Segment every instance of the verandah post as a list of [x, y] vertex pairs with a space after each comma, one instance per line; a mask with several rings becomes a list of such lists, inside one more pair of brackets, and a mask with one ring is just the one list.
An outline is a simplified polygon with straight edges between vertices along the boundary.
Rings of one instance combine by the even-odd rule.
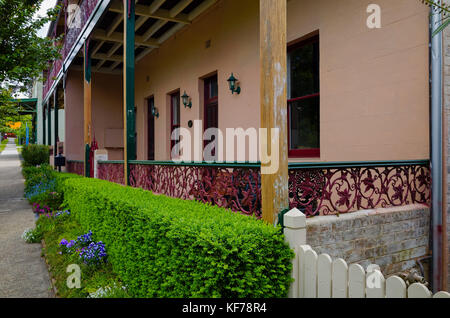
[[92, 138], [91, 134], [92, 118], [92, 103], [91, 98], [92, 94], [91, 75], [91, 59], [89, 47], [89, 39], [86, 39], [84, 46], [84, 96], [84, 173], [86, 177], [90, 177], [89, 157], [88, 152], [91, 144]]
[[47, 143], [50, 147], [52, 143], [51, 138], [51, 109], [50, 96], [47, 105], [48, 106], [47, 109]]
[[57, 153], [57, 144], [59, 136], [58, 135], [59, 125], [58, 110], [59, 106], [58, 95], [58, 88], [55, 88], [54, 95], [54, 147], [53, 156], [56, 157]]
[[43, 105], [43, 110], [42, 114], [43, 122], [42, 129], [43, 137], [42, 144], [45, 145], [46, 145], [46, 107], [48, 107], [47, 103], [46, 105]]
[[[288, 172], [287, 120], [287, 55], [286, 40], [287, 24], [286, 20], [287, 0], [260, 0], [260, 67], [261, 89], [261, 128], [266, 128], [268, 136], [266, 148], [269, 155], [279, 150], [279, 168], [277, 172], [272, 174], [261, 174], [262, 216], [265, 221], [270, 224], [276, 224], [278, 214], [289, 207]], [[279, 128], [279, 149], [271, 149], [272, 128]], [[268, 163], [262, 162], [262, 168]]]
[[135, 1], [124, 0], [124, 8], [123, 12], [124, 16], [124, 37], [123, 64], [124, 70], [123, 74], [124, 88], [124, 179], [125, 177], [124, 184], [129, 186], [129, 160], [136, 160], [135, 120], [135, 37]]

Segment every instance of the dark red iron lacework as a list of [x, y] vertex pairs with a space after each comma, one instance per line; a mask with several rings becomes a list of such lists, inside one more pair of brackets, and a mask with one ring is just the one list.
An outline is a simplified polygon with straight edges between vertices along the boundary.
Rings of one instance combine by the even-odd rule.
[[260, 176], [258, 168], [228, 168], [224, 167], [184, 166], [144, 165], [133, 165], [130, 165], [130, 185], [148, 190], [154, 193], [187, 200], [195, 200], [240, 212], [249, 215], [253, 215], [259, 218], [261, 217], [261, 205]]
[[[430, 198], [430, 172], [428, 167], [423, 165], [406, 165], [390, 167], [316, 168], [312, 169], [294, 168], [289, 170], [289, 194], [290, 208], [298, 208], [309, 217], [313, 216], [346, 213], [366, 209], [393, 207], [416, 203], [429, 204]], [[261, 183], [260, 172], [258, 168], [231, 168], [223, 167], [164, 165], [148, 165], [130, 164], [130, 185], [168, 196], [188, 200], [195, 200], [227, 208], [240, 213], [261, 217]], [[122, 184], [123, 180], [123, 164], [101, 163], [99, 167], [99, 178]]]
[[84, 162], [81, 162], [67, 161], [67, 172], [80, 175], [80, 176], [84, 176]]
[[[45, 99], [57, 76], [62, 67], [63, 62], [67, 58], [83, 28], [87, 23], [95, 8], [100, 0], [83, 0], [76, 11], [70, 16], [70, 20], [69, 22], [68, 5], [68, 1], [63, 2], [65, 18], [65, 35], [63, 39], [63, 46], [61, 50], [61, 58], [54, 61], [53, 65], [49, 68], [49, 72], [43, 88], [43, 98]], [[56, 35], [56, 31], [57, 23], [52, 34]], [[76, 8], [74, 5], [70, 9]]]
[[428, 204], [430, 200], [430, 172], [428, 167], [416, 165], [408, 166], [384, 167], [367, 167], [324, 169], [306, 169], [290, 170], [289, 179], [290, 209], [295, 207], [301, 210], [308, 216], [324, 215], [351, 212], [368, 209], [394, 207], [417, 203], [422, 204]]
[[97, 168], [97, 175], [99, 179], [109, 181], [115, 183], [122, 184], [123, 186], [124, 182], [124, 165], [122, 164], [104, 163], [98, 163]]

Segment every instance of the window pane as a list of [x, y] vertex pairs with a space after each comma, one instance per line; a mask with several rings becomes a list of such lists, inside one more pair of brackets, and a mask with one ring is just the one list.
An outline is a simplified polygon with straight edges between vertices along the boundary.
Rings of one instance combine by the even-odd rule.
[[294, 50], [289, 53], [290, 74], [290, 98], [300, 97], [318, 93], [320, 88], [319, 75], [319, 42], [317, 41], [303, 46]]
[[212, 98], [217, 97], [218, 95], [218, 85], [217, 78], [216, 76], [212, 78], [211, 77], [209, 88], [210, 88], [209, 97]]
[[173, 119], [172, 125], [174, 126], [179, 125], [180, 121], [179, 114], [180, 110], [180, 106], [179, 103], [180, 99], [179, 94], [175, 94], [177, 95], [172, 95], [172, 121]]
[[304, 100], [289, 102], [290, 124], [290, 150], [315, 149], [320, 148], [320, 139], [319, 135], [320, 129], [320, 110], [319, 106], [320, 102], [320, 97], [318, 96], [313, 98], [309, 98]]

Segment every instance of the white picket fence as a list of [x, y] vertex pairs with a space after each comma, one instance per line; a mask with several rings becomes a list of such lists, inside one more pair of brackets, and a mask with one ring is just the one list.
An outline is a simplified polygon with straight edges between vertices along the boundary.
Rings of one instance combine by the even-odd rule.
[[439, 292], [433, 295], [425, 285], [418, 283], [412, 284], [408, 288], [404, 280], [397, 276], [392, 276], [385, 279], [378, 265], [369, 265], [366, 270], [358, 264], [349, 265], [342, 259], [333, 260], [329, 255], [325, 254], [318, 255], [310, 246], [306, 245], [306, 216], [297, 209], [293, 209], [285, 215], [284, 220], [286, 240], [294, 251], [296, 255], [293, 261], [293, 274], [294, 282], [291, 286], [289, 293], [289, 298], [450, 298], [450, 293], [444, 292]]

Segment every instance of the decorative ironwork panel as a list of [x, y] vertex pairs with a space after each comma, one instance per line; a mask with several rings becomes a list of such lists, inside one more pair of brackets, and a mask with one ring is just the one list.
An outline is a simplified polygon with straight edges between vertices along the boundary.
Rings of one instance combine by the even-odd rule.
[[188, 200], [195, 200], [230, 209], [237, 212], [261, 218], [261, 207], [260, 176], [258, 168], [234, 168], [213, 166], [149, 165], [132, 164], [130, 167], [130, 185], [134, 187], [139, 187], [151, 191], [156, 194], [161, 194], [177, 198]]
[[[96, 6], [100, 0], [83, 0], [80, 5], [71, 4], [69, 8], [67, 1], [64, 8], [63, 8], [65, 16], [65, 27], [66, 31], [63, 40], [63, 46], [61, 50], [61, 58], [53, 62], [53, 64], [48, 68], [50, 69], [43, 87], [43, 98], [45, 99], [57, 76], [62, 67], [63, 63], [69, 54], [82, 30], [87, 23]], [[54, 31], [54, 37], [56, 34]]]
[[84, 176], [84, 162], [80, 161], [74, 161], [68, 160], [67, 163], [67, 172]]
[[422, 165], [404, 165], [405, 166], [328, 168], [308, 169], [290, 169], [289, 176], [290, 208], [299, 208], [308, 216], [324, 215], [353, 212], [359, 210], [400, 206], [417, 203], [430, 204], [430, 172], [428, 166]]
[[[290, 208], [299, 208], [309, 217], [313, 216], [346, 213], [368, 209], [394, 207], [417, 203], [430, 204], [430, 171], [427, 162], [414, 164], [403, 163], [390, 165], [384, 164], [377, 166], [373, 164], [355, 163], [348, 165], [318, 164], [312, 167], [307, 165], [291, 165], [289, 172], [289, 184]], [[212, 165], [191, 165], [155, 163], [131, 163], [130, 168], [130, 185], [148, 190], [154, 193], [187, 200], [195, 200], [205, 203], [215, 205], [258, 218], [262, 217], [261, 206], [261, 184], [260, 169], [254, 166]], [[99, 164], [99, 178], [113, 182], [123, 184], [123, 163], [106, 163]]]
[[98, 169], [97, 174], [98, 179], [109, 181], [115, 183], [122, 184], [123, 186], [124, 182], [124, 169], [123, 164], [107, 163], [102, 163], [98, 162], [97, 169]]

